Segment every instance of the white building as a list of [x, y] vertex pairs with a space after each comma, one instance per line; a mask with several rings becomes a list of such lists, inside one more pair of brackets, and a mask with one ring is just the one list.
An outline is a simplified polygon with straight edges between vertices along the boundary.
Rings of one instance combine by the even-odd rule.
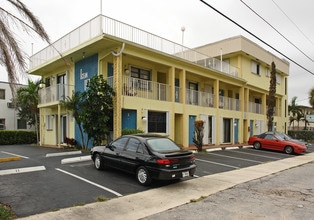
[[[8, 82], [6, 82], [0, 81], [0, 130], [34, 130], [34, 128], [27, 125], [26, 121], [19, 118], [17, 114], [19, 112], [15, 110], [15, 109], [14, 105], [12, 101], [12, 94], [11, 89]], [[27, 85], [17, 84], [17, 88], [18, 87], [26, 86]]]

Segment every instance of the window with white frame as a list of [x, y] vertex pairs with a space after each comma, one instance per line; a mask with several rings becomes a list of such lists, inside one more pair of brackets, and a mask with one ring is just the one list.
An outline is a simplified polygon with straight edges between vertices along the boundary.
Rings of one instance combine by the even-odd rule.
[[279, 84], [281, 83], [281, 75], [277, 73], [276, 76], [276, 83]]
[[5, 89], [0, 89], [0, 99], [3, 99], [4, 101], [5, 97]]
[[139, 80], [133, 80], [132, 79], [133, 87], [140, 89], [149, 90], [151, 90], [151, 70], [143, 69], [131, 66], [131, 77]]
[[26, 120], [22, 119], [17, 119], [17, 129], [27, 129], [27, 124]]
[[46, 118], [46, 130], [53, 130], [53, 121], [54, 115], [47, 115]]
[[269, 77], [270, 76], [270, 72], [269, 68], [266, 68], [265, 73], [266, 77]]
[[148, 132], [159, 133], [167, 133], [167, 112], [162, 112], [148, 111]]
[[260, 64], [254, 61], [252, 61], [251, 66], [251, 72], [255, 74], [260, 75]]

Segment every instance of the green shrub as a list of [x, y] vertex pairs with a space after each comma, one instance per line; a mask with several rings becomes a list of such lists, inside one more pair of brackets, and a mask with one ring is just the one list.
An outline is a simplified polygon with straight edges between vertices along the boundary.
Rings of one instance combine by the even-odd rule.
[[123, 129], [122, 131], [122, 135], [136, 134], [140, 133], [144, 133], [144, 131], [139, 129]]
[[1, 202], [0, 205], [0, 219], [3, 220], [11, 220], [16, 218], [16, 216], [13, 211], [12, 211], [10, 206], [2, 204]]
[[15, 131], [5, 130], [1, 130], [0, 133], [0, 145], [4, 145], [23, 144], [32, 144], [37, 142], [36, 133], [33, 131]]
[[304, 130], [300, 131], [296, 131], [290, 130], [289, 132], [288, 130], [288, 135], [295, 139], [301, 139], [308, 142], [313, 142], [314, 140], [314, 131]]

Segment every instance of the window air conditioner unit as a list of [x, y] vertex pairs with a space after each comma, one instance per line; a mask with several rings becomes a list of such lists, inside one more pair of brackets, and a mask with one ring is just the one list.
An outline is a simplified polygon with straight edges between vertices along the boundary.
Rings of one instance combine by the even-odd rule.
[[8, 102], [7, 105], [8, 108], [14, 108], [14, 106], [13, 102]]

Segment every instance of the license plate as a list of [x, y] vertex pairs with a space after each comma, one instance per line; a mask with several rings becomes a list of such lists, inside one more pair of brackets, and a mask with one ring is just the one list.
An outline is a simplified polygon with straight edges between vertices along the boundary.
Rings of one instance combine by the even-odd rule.
[[189, 171], [186, 171], [182, 172], [182, 177], [188, 177], [189, 175]]

